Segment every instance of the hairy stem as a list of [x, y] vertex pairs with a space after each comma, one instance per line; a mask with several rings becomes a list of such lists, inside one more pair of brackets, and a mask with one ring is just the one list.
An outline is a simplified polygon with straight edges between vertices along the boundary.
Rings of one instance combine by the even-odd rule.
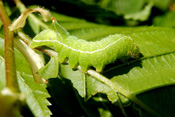
[[5, 11], [4, 6], [2, 0], [0, 0], [0, 17], [2, 21], [4, 27], [5, 37], [5, 62], [6, 78], [6, 87], [7, 87], [16, 92], [19, 92], [18, 82], [17, 81], [16, 70], [14, 54], [14, 44], [13, 37], [14, 39], [13, 32], [9, 30], [9, 27], [11, 23], [11, 21], [8, 16], [6, 12]]

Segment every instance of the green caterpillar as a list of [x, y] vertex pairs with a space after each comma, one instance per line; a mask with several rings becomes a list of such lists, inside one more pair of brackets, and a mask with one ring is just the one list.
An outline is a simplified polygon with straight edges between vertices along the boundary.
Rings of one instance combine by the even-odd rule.
[[78, 64], [81, 66], [82, 71], [87, 71], [87, 68], [91, 66], [95, 67], [98, 72], [102, 71], [105, 65], [106, 65], [113, 62], [117, 59], [130, 58], [137, 58], [139, 55], [139, 51], [138, 47], [134, 44], [133, 40], [128, 36], [122, 35], [124, 34], [119, 34], [111, 35], [98, 41], [94, 42], [89, 42], [85, 40], [81, 39], [79, 39], [76, 37], [71, 35], [60, 25], [57, 22], [54, 18], [52, 18], [53, 24], [50, 28], [43, 31], [36, 36], [34, 38], [30, 45], [31, 49], [40, 46], [47, 46], [53, 48], [57, 53], [58, 51], [58, 56], [60, 63], [63, 63], [67, 58], [70, 67], [73, 68]]

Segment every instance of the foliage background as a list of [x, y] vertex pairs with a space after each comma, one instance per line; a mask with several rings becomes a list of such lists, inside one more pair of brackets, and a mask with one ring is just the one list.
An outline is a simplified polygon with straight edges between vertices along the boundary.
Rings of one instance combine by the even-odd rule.
[[[120, 94], [127, 94], [123, 92], [115, 93], [108, 84], [103, 83], [91, 76], [87, 76], [79, 71], [73, 71], [66, 65], [60, 65], [60, 78], [49, 78], [49, 83], [46, 85], [35, 83], [32, 77], [30, 67], [22, 54], [16, 49], [15, 52], [16, 62], [18, 74], [18, 83], [19, 81], [21, 91], [27, 93], [27, 103], [35, 116], [48, 116], [52, 114], [55, 116], [63, 115], [68, 116], [100, 116], [104, 117], [115, 116], [124, 116], [124, 112], [129, 116], [155, 116], [148, 113], [142, 108], [142, 104], [136, 105], [134, 99], [138, 99], [156, 113], [156, 116], [163, 116], [170, 117], [175, 115], [173, 108], [175, 104], [174, 95], [175, 89], [174, 85], [175, 67], [174, 55], [175, 50], [174, 46], [175, 34], [174, 28], [175, 24], [175, 5], [173, 0], [122, 0], [51, 0], [47, 1], [33, 0], [28, 1], [22, 0], [22, 1], [26, 6], [35, 5], [43, 6], [51, 11], [53, 16], [58, 20], [60, 24], [68, 30], [72, 34], [80, 38], [88, 40], [97, 40], [110, 34], [121, 33], [131, 36], [139, 47], [142, 54], [141, 58], [135, 61], [131, 60], [128, 61], [129, 65], [124, 64], [121, 62], [110, 65], [105, 68], [103, 75], [110, 79], [112, 82], [120, 84], [120, 86], [135, 97], [129, 95], [125, 97]], [[25, 33], [34, 38], [34, 36], [51, 24], [51, 22], [46, 23], [46, 25], [41, 25], [34, 20], [30, 16], [24, 29]], [[7, 5], [7, 10], [12, 20], [22, 13], [16, 8], [14, 3], [8, 0]], [[1, 34], [0, 45], [1, 49], [0, 53], [1, 57], [0, 66], [4, 70], [3, 35], [3, 30], [1, 30]], [[5, 78], [3, 70], [0, 71], [1, 77], [0, 86], [1, 90], [4, 86]], [[121, 102], [123, 106], [119, 107], [120, 103], [116, 97], [120, 97]], [[45, 55], [46, 63], [50, 60], [49, 56]], [[42, 19], [36, 15], [40, 22]], [[125, 112], [120, 111], [123, 109]], [[133, 99], [132, 101], [128, 99]]]

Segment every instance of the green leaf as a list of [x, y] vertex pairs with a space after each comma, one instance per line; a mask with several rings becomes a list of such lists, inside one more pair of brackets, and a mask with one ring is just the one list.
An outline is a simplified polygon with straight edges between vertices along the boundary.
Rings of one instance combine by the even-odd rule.
[[[17, 71], [21, 72], [22, 73], [31, 74], [31, 69], [29, 64], [23, 55], [16, 49], [15, 50], [15, 57], [16, 67]], [[4, 56], [4, 39], [2, 38], [0, 38], [0, 54], [3, 58]], [[24, 67], [25, 65], [25, 69]]]
[[[172, 106], [173, 107], [175, 103], [174, 96], [175, 86], [173, 85], [169, 86], [159, 88], [146, 92], [142, 93], [136, 96], [138, 97], [138, 98], [148, 105], [159, 113], [161, 114], [161, 116], [171, 117], [175, 115], [175, 111], [174, 113]], [[141, 109], [139, 107], [139, 111], [143, 112], [141, 113], [144, 114], [148, 114], [150, 113], [146, 113]]]
[[35, 116], [40, 116], [49, 117], [51, 114], [51, 112], [47, 106], [51, 105], [49, 101], [46, 99], [50, 97], [50, 96], [47, 91], [46, 88], [46, 84], [40, 84], [36, 83], [31, 75], [21, 74], [18, 73], [18, 81], [20, 88], [20, 90], [26, 94], [26, 101], [32, 111]]
[[[175, 115], [173, 108], [172, 108], [175, 104], [174, 98], [175, 64], [175, 31], [169, 28], [143, 27], [139, 27], [135, 28], [131, 27], [116, 27], [93, 24], [80, 19], [73, 18], [53, 13], [53, 16], [58, 20], [60, 24], [68, 30], [71, 34], [83, 39], [90, 41], [97, 41], [109, 35], [118, 33], [127, 35], [131, 37], [139, 48], [141, 53], [140, 59], [136, 60], [129, 60], [123, 63], [117, 61], [113, 64], [107, 66], [101, 74], [94, 72], [92, 72], [98, 75], [90, 74], [90, 72], [84, 73], [78, 70], [73, 70], [68, 67], [68, 65], [61, 65], [59, 71], [59, 78], [49, 79], [48, 87], [51, 94], [59, 109], [55, 111], [62, 110], [71, 115], [75, 115], [79, 112], [84, 114], [84, 110], [88, 116], [94, 116], [92, 110], [98, 109], [100, 116], [112, 116], [113, 114], [107, 106], [115, 105], [120, 106], [123, 110], [123, 106], [130, 106], [132, 100], [134, 103], [134, 108], [140, 112], [140, 116], [163, 116], [170, 117]], [[104, 9], [114, 12], [118, 15], [122, 15], [130, 19], [145, 21], [150, 14], [152, 6], [148, 4], [153, 3], [153, 6], [163, 10], [167, 9], [171, 0], [133, 0], [129, 1], [123, 0], [80, 0], [90, 4], [97, 5]], [[35, 115], [36, 116], [48, 116], [51, 114], [47, 107], [50, 103], [45, 99], [49, 97], [45, 84], [38, 84], [34, 82], [30, 72], [30, 67], [25, 62], [21, 65], [25, 59], [15, 50], [15, 54], [17, 55], [17, 63], [18, 77], [21, 90], [25, 92], [29, 97], [27, 101]], [[38, 72], [47, 78], [58, 76], [58, 66], [57, 60], [51, 58], [51, 61]], [[3, 58], [4, 54], [3, 51], [3, 40], [0, 38], [0, 89], [4, 87], [5, 81], [4, 61]], [[38, 19], [32, 18], [28, 20], [28, 25], [34, 33], [33, 37], [43, 27], [48, 27]], [[173, 13], [168, 14], [166, 15], [155, 19], [155, 25], [174, 26], [172, 19], [173, 19]], [[88, 102], [91, 106], [86, 105], [82, 98], [88, 99], [95, 102]], [[105, 99], [109, 99], [106, 102], [113, 104], [100, 106], [98, 102], [103, 105]], [[99, 93], [103, 93], [108, 98], [102, 98], [100, 103], [100, 99]], [[115, 113], [119, 112], [117, 107], [112, 108], [116, 109]], [[70, 3], [76, 1], [70, 0]], [[99, 100], [93, 100], [97, 97]], [[28, 73], [23, 75], [22, 72]], [[94, 106], [95, 109], [89, 108]], [[115, 102], [120, 102], [121, 99], [121, 104]], [[29, 33], [31, 31], [25, 30]], [[72, 100], [72, 93], [74, 98]], [[55, 72], [49, 72], [53, 70]]]
[[170, 27], [174, 28], [175, 26], [175, 12], [167, 12], [166, 14], [159, 16], [155, 17], [153, 21], [153, 24], [156, 26], [161, 26]]
[[[46, 89], [46, 85], [39, 84], [34, 81], [32, 76], [31, 75], [31, 71], [30, 66], [22, 54], [16, 49], [15, 48], [15, 52], [16, 66], [17, 70], [19, 71], [18, 74], [18, 81], [20, 88], [20, 90], [26, 94], [26, 99], [28, 104], [30, 108], [34, 114], [34, 115], [38, 115], [38, 112], [41, 116], [43, 113], [43, 116], [49, 116], [51, 113], [49, 109], [46, 107], [51, 104], [48, 102], [46, 98], [50, 97]], [[0, 89], [4, 88], [5, 86], [5, 73], [4, 60], [2, 56], [0, 63], [1, 61], [0, 67], [1, 65], [0, 75], [1, 73], [0, 77], [1, 81], [0, 82]], [[1, 51], [2, 49], [3, 51], [3, 47], [4, 41], [1, 37], [0, 42]], [[4, 52], [2, 51], [0, 53], [3, 57], [4, 56]], [[21, 77], [19, 73], [19, 72], [23, 75]], [[26, 75], [27, 74], [29, 75]]]
[[[59, 75], [64, 78], [71, 80], [72, 84], [73, 82], [73, 87], [77, 89], [78, 92], [81, 97], [89, 99], [89, 98], [98, 93], [103, 93], [107, 94], [108, 98], [112, 103], [116, 103], [117, 105], [118, 101], [118, 97], [116, 91], [115, 91], [108, 86], [102, 83], [94, 78], [90, 76], [88, 76], [80, 71], [78, 70], [75, 71], [71, 69], [68, 65], [61, 65], [60, 69], [60, 73]], [[123, 104], [124, 105], [128, 105], [130, 102], [130, 100], [121, 95], [120, 94], [120, 98]]]
[[[135, 96], [141, 93], [152, 90], [158, 87], [168, 86], [174, 84], [174, 73], [173, 69], [175, 68], [173, 59], [175, 50], [174, 46], [175, 40], [175, 32], [173, 29], [165, 28], [148, 27], [134, 28], [126, 28], [110, 27], [106, 27], [100, 26], [95, 28], [71, 29], [70, 32], [75, 35], [84, 37], [88, 40], [93, 40], [95, 36], [103, 37], [106, 35], [113, 33], [122, 33], [132, 37], [137, 46], [138, 46], [143, 57], [141, 60], [132, 61], [128, 64], [118, 65], [117, 64], [115, 68], [107, 69], [103, 72], [108, 78], [112, 78], [111, 80], [114, 84], [117, 83], [122, 88], [128, 92], [128, 94], [122, 91], [116, 90], [127, 97], [135, 102], [143, 108], [147, 105], [148, 110], [154, 111], [154, 114], [160, 115], [164, 115], [168, 114], [167, 111], [158, 112], [157, 109], [151, 107], [155, 104], [157, 108], [164, 108], [158, 104], [153, 102], [148, 104], [144, 101]], [[93, 95], [98, 92], [102, 92], [103, 88], [100, 88], [100, 84], [102, 86], [109, 87], [110, 85], [103, 83], [99, 82], [98, 80], [94, 80], [89, 78], [87, 84], [91, 80], [93, 81], [86, 90], [90, 91], [89, 95]], [[163, 99], [158, 97], [156, 98], [161, 101]], [[107, 92], [103, 91], [109, 96], [109, 92], [105, 91]], [[73, 86], [76, 87], [76, 85]], [[112, 87], [113, 88], [116, 86]], [[95, 88], [92, 87], [97, 87]], [[76, 89], [79, 90], [81, 89]]]
[[5, 69], [4, 60], [2, 56], [0, 56], [0, 70], [1, 68], [0, 72], [1, 76], [0, 74], [0, 90], [2, 90], [5, 86], [5, 81], [6, 83], [5, 78]]
[[145, 21], [149, 18], [151, 11], [151, 9], [153, 5], [151, 2], [149, 5], [148, 3], [147, 7], [146, 5], [144, 9], [140, 11], [135, 13], [127, 14], [123, 17], [126, 19], [131, 19], [136, 20]]
[[25, 100], [25, 95], [22, 93], [17, 93], [11, 92], [11, 90], [10, 89], [5, 87], [6, 82], [5, 75], [5, 64], [4, 59], [1, 55], [0, 57], [0, 70], [1, 68], [0, 73], [0, 110], [1, 116], [5, 116], [3, 117], [10, 116], [20, 116], [19, 111], [19, 107], [24, 104]]
[[29, 25], [30, 25], [32, 30], [33, 30], [35, 34], [38, 34], [40, 31], [40, 25], [37, 25], [39, 24], [35, 21], [34, 21], [32, 17], [28, 17], [27, 22], [28, 20]]
[[54, 57], [51, 57], [51, 60], [46, 64], [48, 65], [46, 65], [40, 69], [39, 69], [38, 73], [44, 78], [46, 79], [53, 78], [57, 77], [58, 76], [59, 66], [58, 58]]
[[[62, 77], [70, 80], [69, 83], [71, 80], [73, 87], [80, 93], [78, 94], [82, 96], [82, 94], [85, 90], [85, 100], [89, 100], [93, 99], [93, 97], [91, 98], [89, 97], [93, 96], [98, 93], [103, 93], [107, 94], [108, 98], [111, 102], [110, 101], [110, 105], [112, 101], [115, 105], [120, 105], [118, 101], [119, 101], [119, 97], [122, 103], [122, 106], [127, 106], [129, 105], [131, 101], [124, 97], [123, 95], [119, 94], [119, 96], [117, 96], [116, 91], [115, 91], [108, 86], [99, 81], [92, 77], [86, 76], [84, 81], [84, 77], [85, 75], [81, 72], [77, 70], [75, 71], [71, 69], [68, 65], [61, 65], [60, 72], [60, 77]], [[63, 87], [64, 91], [68, 88], [67, 87], [65, 88], [61, 85], [58, 83], [56, 84], [56, 79], [53, 84], [53, 82], [49, 82], [49, 83], [53, 88], [54, 86], [54, 85], [58, 85], [59, 84], [60, 88], [55, 91], [57, 95], [56, 97], [53, 95], [56, 100], [59, 104], [60, 106], [60, 103], [64, 103], [66, 97], [68, 96], [65, 93], [61, 93], [63, 91], [61, 90]], [[81, 106], [89, 116], [93, 114], [94, 116], [94, 113], [91, 106], [89, 108], [89, 104], [93, 106], [94, 108], [95, 104], [94, 106], [90, 103], [87, 105], [81, 98], [77, 97]], [[94, 103], [100, 103], [105, 107], [100, 107], [100, 109], [107, 108], [101, 98], [101, 96], [99, 101], [96, 100]], [[61, 82], [65, 83], [64, 84], [68, 86], [67, 81], [67, 80]], [[65, 96], [65, 98], [61, 99], [59, 98], [63, 96], [64, 95], [62, 94], [66, 95]], [[64, 108], [68, 108], [64, 105], [63, 107], [63, 105], [60, 107]], [[108, 111], [104, 111], [104, 112], [109, 114], [109, 109]], [[99, 110], [100, 114], [102, 110]], [[82, 86], [82, 83], [86, 83], [84, 84]], [[56, 86], [55, 87], [55, 88], [59, 88]], [[61, 102], [59, 101], [62, 100]], [[51, 80], [53, 80], [52, 78]], [[59, 96], [61, 94], [61, 96]], [[97, 108], [99, 108], [98, 106]], [[88, 99], [89, 98], [91, 99]]]
[[85, 74], [78, 70], [75, 71], [71, 69], [68, 65], [61, 65], [60, 68], [60, 73], [61, 77], [71, 80], [71, 81], [73, 84], [73, 85], [77, 90], [80, 96], [84, 97], [85, 99], [86, 93], [86, 87]]
[[[105, 73], [108, 78], [113, 78], [110, 80], [117, 83], [126, 90], [135, 95], [154, 89], [160, 87], [172, 85], [174, 84], [175, 76], [174, 78], [175, 73], [174, 69], [175, 67], [174, 60], [175, 50], [174, 46], [175, 40], [175, 32], [172, 28], [172, 30], [164, 30], [154, 29], [154, 31], [141, 31], [130, 35], [134, 40], [140, 49], [141, 52], [143, 56], [143, 59], [131, 62], [128, 66], [124, 64], [113, 69], [112, 69], [106, 73]], [[173, 114], [173, 110], [172, 109], [172, 113], [165, 113], [169, 110], [162, 111], [158, 111], [160, 108], [164, 108], [159, 103], [155, 103], [153, 102], [148, 104], [152, 110], [156, 111], [159, 115], [165, 115], [169, 114], [169, 115]], [[162, 98], [157, 96], [157, 100], [162, 100]], [[150, 102], [151, 101], [147, 98], [146, 102]], [[130, 95], [127, 97], [131, 99]], [[142, 104], [138, 105], [142, 107]], [[154, 104], [154, 108], [152, 107]], [[146, 104], [148, 103], [143, 102]], [[169, 95], [171, 94], [166, 94]]]
[[142, 8], [144, 4], [144, 0], [138, 0], [140, 1], [134, 0], [129, 0], [131, 1], [123, 0], [113, 0], [115, 1], [107, 0], [102, 0], [98, 2], [94, 2], [96, 1], [94, 0], [91, 2], [88, 1], [90, 0], [81, 0], [87, 3], [88, 4], [94, 4], [98, 5], [103, 8], [114, 12], [117, 14], [125, 14], [123, 15], [130, 13], [138, 12]]
[[[107, 78], [103, 77], [103, 79], [99, 78], [95, 76], [91, 77], [85, 77], [87, 76], [79, 71], [74, 71], [68, 67], [63, 65], [62, 64], [61, 69], [60, 76], [68, 79], [72, 81], [73, 85], [77, 90], [81, 96], [89, 98], [97, 93], [103, 93], [107, 94], [109, 100], [113, 102], [113, 103], [117, 101], [118, 97], [115, 92], [117, 91], [127, 98], [120, 96], [122, 103], [127, 105], [129, 101], [128, 99], [132, 100], [141, 107], [155, 115], [161, 115], [166, 113], [159, 112], [154, 108], [153, 108], [148, 104], [136, 97], [138, 94], [160, 87], [165, 86], [172, 85], [174, 80], [173, 78], [174, 74], [173, 69], [175, 66], [170, 62], [174, 62], [173, 59], [174, 55], [173, 54], [175, 51], [174, 47], [175, 39], [175, 32], [173, 29], [165, 28], [146, 27], [134, 28], [124, 28], [101, 26], [95, 26], [97, 27], [80, 28], [71, 28], [70, 32], [73, 34], [84, 37], [88, 40], [95, 40], [99, 37], [103, 37], [112, 33], [122, 33], [127, 35], [131, 37], [139, 48], [143, 58], [139, 60], [131, 61], [127, 64], [120, 64], [110, 69], [105, 69], [104, 74]], [[74, 20], [72, 26], [76, 27]], [[83, 23], [88, 24], [87, 21]], [[72, 24], [70, 21], [68, 23]], [[159, 105], [157, 103], [157, 108]], [[106, 78], [112, 79], [110, 80]]]
[[[133, 60], [129, 61], [128, 64], [117, 64], [113, 67], [109, 69], [105, 69], [103, 73], [108, 78], [103, 78], [110, 82], [102, 81], [94, 77], [88, 77], [83, 73], [79, 71], [74, 71], [66, 65], [61, 65], [61, 69], [60, 76], [70, 80], [73, 84], [74, 88], [76, 88], [78, 92], [81, 96], [85, 98], [89, 98], [94, 95], [98, 93], [105, 93], [110, 101], [114, 103], [118, 100], [118, 95], [117, 97], [116, 91], [120, 92], [120, 98], [123, 104], [129, 105], [129, 99], [136, 103], [143, 109], [150, 111], [156, 115], [173, 115], [173, 111], [169, 114], [168, 111], [169, 107], [163, 111], [159, 111], [164, 107], [159, 103], [155, 103], [156, 101], [147, 97], [151, 96], [153, 89], [165, 86], [174, 85], [174, 74], [175, 76], [174, 70], [175, 66], [174, 65], [174, 57], [175, 51], [174, 47], [175, 39], [175, 32], [173, 29], [165, 28], [146, 27], [136, 28], [127, 28], [111, 27], [89, 23], [84, 21], [79, 21], [83, 24], [76, 27], [77, 22], [74, 18], [72, 21], [68, 17], [59, 22], [62, 23], [69, 31], [72, 34], [86, 39], [95, 41], [110, 34], [121, 33], [125, 34], [131, 37], [139, 48], [141, 53], [143, 57], [141, 59], [133, 61]], [[155, 98], [157, 97], [157, 102], [162, 101], [161, 95], [158, 98], [155, 94]], [[151, 92], [146, 95], [143, 94], [148, 91]], [[166, 93], [166, 95], [171, 95], [171, 93]], [[47, 77], [50, 74], [45, 73]], [[159, 91], [162, 93], [166, 91]], [[153, 103], [147, 103], [151, 101]], [[123, 94], [125, 97], [122, 98]], [[144, 113], [142, 110], [142, 114]]]
[[[146, 91], [159, 87], [170, 85], [174, 84], [173, 74], [175, 73], [173, 69], [173, 68], [175, 64], [173, 63], [174, 61], [174, 53], [170, 53], [170, 54], [154, 57], [145, 59], [141, 61], [137, 61], [132, 63], [127, 67], [129, 68], [124, 70], [124, 67], [125, 69], [126, 65], [119, 67], [112, 71], [112, 72], [114, 76], [111, 80], [118, 83], [122, 87], [123, 87], [130, 92], [131, 92], [134, 94], [138, 94], [142, 92]], [[114, 74], [116, 70], [119, 73]], [[108, 76], [109, 78], [112, 76]]]
[[[63, 113], [65, 117], [66, 115], [68, 116], [72, 115], [73, 116], [80, 116], [84, 115], [93, 116], [98, 116], [98, 113], [97, 108], [90, 104], [89, 104], [82, 99], [78, 94], [78, 92], [74, 90], [71, 80], [63, 78], [64, 77], [61, 77], [57, 78], [53, 78], [49, 79], [48, 88], [49, 91], [53, 99], [55, 100], [53, 104], [56, 109], [57, 112], [61, 110], [66, 113]], [[59, 115], [61, 113], [60, 111]], [[81, 85], [80, 83], [79, 85]]]
[[102, 0], [98, 2], [97, 2], [94, 0], [88, 1], [90, 0], [81, 0], [88, 4], [92, 4], [97, 5], [105, 9], [113, 12], [117, 15], [123, 15], [126, 20], [129, 19], [144, 21], [145, 21], [149, 18], [151, 11], [152, 5], [153, 7], [153, 3], [154, 2], [150, 1], [147, 6], [146, 4], [145, 6], [143, 5], [147, 3], [143, 0], [138, 0], [140, 1], [134, 0], [129, 0], [131, 1], [123, 0], [113, 0], [115, 1], [107, 0]]
[[100, 116], [101, 117], [111, 117], [112, 115], [110, 111], [108, 110], [102, 109], [104, 108], [99, 108]]
[[[108, 98], [112, 103], [117, 103], [115, 104], [119, 105], [118, 102], [119, 104], [118, 100], [119, 102], [119, 98], [116, 91], [112, 89], [107, 85], [90, 76], [86, 78], [88, 79], [86, 81], [87, 85], [87, 98], [89, 98], [97, 93], [102, 93], [107, 94]], [[120, 99], [122, 102], [123, 107], [125, 105], [126, 107], [126, 105], [130, 104], [130, 100], [124, 97], [125, 96], [120, 96]]]
[[0, 36], [0, 54], [3, 58], [4, 56], [4, 38], [1, 34]]
[[[19, 87], [22, 93], [24, 93], [26, 96], [26, 101], [32, 111], [35, 116], [46, 116], [46, 117], [51, 115], [51, 113], [48, 107], [46, 106], [52, 105], [48, 102], [47, 98], [51, 97], [50, 96], [47, 91], [46, 88], [46, 84], [39, 84], [35, 82], [32, 76], [32, 75], [21, 74], [18, 72], [17, 71], [17, 75]], [[5, 69], [4, 60], [1, 56], [0, 59], [0, 65], [1, 69], [0, 74], [2, 71], [2, 75], [0, 75], [0, 88], [1, 90], [5, 87]]]
[[139, 47], [140, 51], [144, 58], [157, 56], [158, 55], [162, 55], [170, 53], [175, 51], [174, 45], [175, 41], [175, 30], [170, 28], [157, 28], [152, 27], [148, 28], [143, 28], [134, 32], [130, 34], [129, 34], [133, 39], [137, 46]]
[[154, 3], [154, 6], [162, 10], [164, 10], [168, 9], [169, 5], [172, 1], [173, 0], [147, 0], [145, 1]]

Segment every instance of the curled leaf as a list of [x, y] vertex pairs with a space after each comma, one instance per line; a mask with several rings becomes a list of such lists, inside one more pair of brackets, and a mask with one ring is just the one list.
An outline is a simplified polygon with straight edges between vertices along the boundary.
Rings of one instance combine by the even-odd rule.
[[26, 19], [28, 16], [30, 14], [34, 12], [40, 12], [43, 17], [44, 21], [46, 21], [50, 18], [51, 14], [49, 13], [50, 12], [42, 8], [38, 7], [34, 9], [28, 9], [23, 12], [18, 18], [19, 19], [15, 20], [15, 22], [9, 27], [11, 31], [15, 30], [21, 27], [21, 28], [24, 27], [25, 23], [26, 23]]

